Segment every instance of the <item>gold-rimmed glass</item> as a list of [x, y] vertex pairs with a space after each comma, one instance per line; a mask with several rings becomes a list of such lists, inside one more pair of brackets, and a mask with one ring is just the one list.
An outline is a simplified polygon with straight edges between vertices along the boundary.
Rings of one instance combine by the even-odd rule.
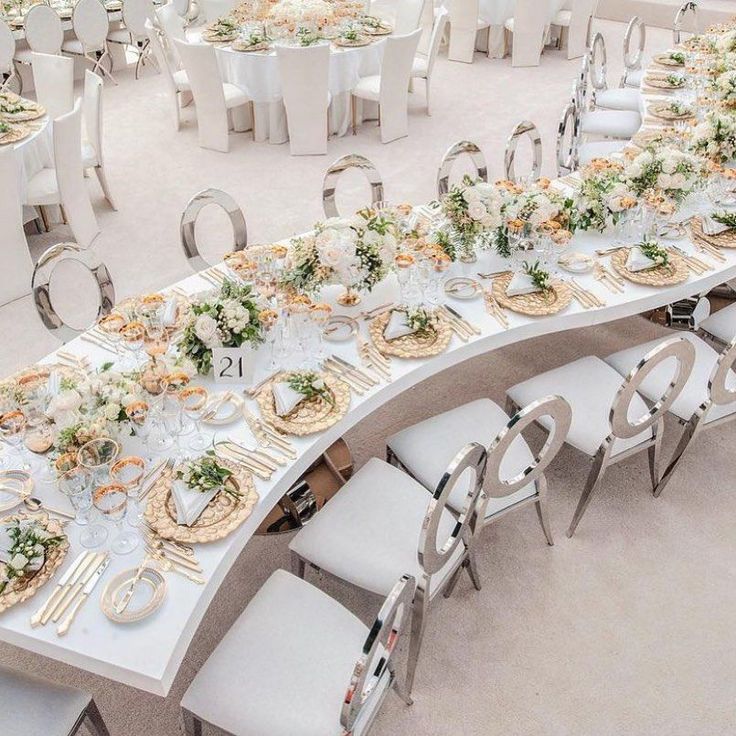
[[139, 356], [144, 344], [146, 335], [146, 329], [144, 324], [140, 320], [135, 320], [125, 325], [120, 331], [121, 339], [121, 343], [124, 349], [128, 351], [132, 357], [133, 366], [133, 370], [138, 370], [140, 361]]
[[100, 318], [98, 322], [98, 327], [100, 331], [106, 335], [115, 348], [116, 354], [120, 355], [120, 345], [122, 337], [121, 332], [127, 322], [124, 316], [118, 313], [113, 312]]
[[3, 413], [0, 417], [0, 436], [8, 445], [12, 449], [7, 463], [9, 467], [15, 466], [26, 471], [32, 470], [23, 450], [23, 438], [27, 425], [25, 415], [19, 410]]
[[78, 465], [64, 472], [59, 479], [59, 489], [69, 500], [75, 511], [75, 521], [81, 528], [79, 539], [80, 544], [86, 548], [97, 548], [106, 541], [108, 534], [107, 530], [103, 525], [91, 523], [90, 516], [93, 504], [92, 499], [93, 473], [84, 467]]
[[139, 544], [139, 538], [137, 534], [131, 531], [124, 531], [123, 524], [127, 512], [128, 498], [127, 491], [124, 485], [120, 483], [109, 483], [97, 487], [93, 494], [93, 505], [103, 516], [114, 524], [118, 533], [111, 545], [112, 551], [117, 554], [128, 554], [137, 548]]
[[120, 451], [120, 446], [115, 440], [105, 437], [94, 439], [84, 444], [77, 453], [77, 461], [79, 465], [89, 470], [93, 474], [94, 484], [101, 485], [108, 481], [111, 466], [118, 458]]
[[209, 394], [205, 388], [200, 386], [190, 386], [181, 390], [178, 395], [184, 415], [193, 422], [194, 429], [192, 438], [189, 441], [187, 446], [192, 450], [198, 452], [204, 451], [211, 445], [211, 441], [202, 433], [201, 421], [205, 415], [209, 410], [208, 406]]
[[146, 471], [146, 464], [142, 457], [134, 456], [126, 456], [119, 459], [111, 466], [110, 473], [111, 480], [124, 486], [129, 497], [128, 512], [128, 521], [131, 526], [137, 527], [142, 520], [142, 513], [138, 501], [141, 488], [141, 483]]

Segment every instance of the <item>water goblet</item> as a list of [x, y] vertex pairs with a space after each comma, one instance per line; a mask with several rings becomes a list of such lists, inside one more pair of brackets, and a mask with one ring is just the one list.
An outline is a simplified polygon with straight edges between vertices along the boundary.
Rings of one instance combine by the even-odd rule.
[[329, 320], [333, 310], [329, 304], [323, 303], [317, 303], [310, 306], [310, 316], [313, 322], [316, 327], [318, 339], [317, 360], [320, 362], [324, 360], [326, 356], [324, 336], [324, 330], [326, 325]]
[[131, 531], [124, 531], [123, 526], [127, 511], [128, 497], [125, 486], [120, 483], [110, 483], [97, 487], [93, 494], [93, 503], [95, 508], [106, 518], [113, 522], [117, 530], [117, 535], [113, 540], [111, 544], [112, 551], [117, 554], [128, 554], [137, 548], [139, 544], [139, 538], [137, 534]]
[[125, 326], [127, 321], [121, 314], [113, 312], [100, 318], [98, 322], [98, 327], [107, 337], [112, 344], [117, 356], [121, 358], [120, 346], [122, 338], [121, 331]]
[[114, 440], [107, 437], [92, 439], [83, 445], [77, 452], [77, 461], [79, 465], [89, 470], [93, 476], [93, 484], [102, 486], [108, 479], [111, 466], [119, 456], [121, 446]]
[[18, 410], [13, 410], [0, 415], [0, 438], [6, 442], [11, 450], [8, 460], [11, 467], [14, 466], [26, 471], [31, 471], [31, 466], [23, 450], [23, 438], [27, 425], [26, 419], [23, 413]]
[[211, 443], [209, 439], [203, 434], [201, 426], [201, 421], [208, 409], [208, 401], [209, 395], [206, 389], [200, 386], [190, 386], [180, 391], [178, 395], [184, 415], [193, 421], [194, 429], [193, 437], [189, 441], [187, 447], [192, 450], [199, 452], [203, 451], [209, 447]]
[[104, 525], [92, 523], [90, 518], [93, 506], [92, 499], [93, 475], [88, 469], [77, 465], [63, 473], [59, 479], [59, 489], [69, 500], [75, 512], [75, 522], [80, 528], [79, 542], [83, 547], [91, 549], [101, 546], [107, 539], [108, 533]]
[[128, 523], [132, 526], [137, 526], [141, 523], [143, 516], [139, 503], [140, 484], [145, 473], [145, 462], [142, 457], [132, 456], [126, 456], [116, 461], [112, 466], [110, 472], [111, 480], [124, 486], [127, 492], [129, 501], [128, 506]]

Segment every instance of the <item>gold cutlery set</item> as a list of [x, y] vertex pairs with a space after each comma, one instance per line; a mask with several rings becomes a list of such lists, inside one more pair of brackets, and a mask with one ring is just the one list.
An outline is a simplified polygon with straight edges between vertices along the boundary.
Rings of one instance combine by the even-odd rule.
[[375, 345], [358, 335], [357, 342], [362, 364], [381, 377], [384, 381], [389, 382], [392, 380], [391, 371], [391, 362], [389, 357], [381, 353]]
[[577, 302], [585, 309], [591, 309], [605, 306], [606, 302], [599, 297], [593, 292], [581, 286], [574, 278], [565, 281]]
[[462, 316], [459, 312], [449, 305], [444, 305], [440, 307], [440, 312], [449, 325], [454, 334], [463, 342], [467, 342], [474, 337], [482, 334], [480, 329], [476, 326], [472, 324]]
[[202, 575], [203, 569], [196, 557], [194, 550], [191, 546], [159, 537], [149, 525], [142, 525], [141, 530], [147, 555], [140, 565], [145, 568], [149, 561], [152, 561], [165, 572], [171, 572], [179, 575], [200, 586], [206, 582]]
[[363, 395], [380, 383], [380, 379], [375, 375], [357, 367], [336, 355], [330, 355], [323, 363], [323, 369], [335, 376], [340, 380], [347, 384], [357, 395]]
[[676, 246], [672, 246], [672, 250], [676, 253], [681, 256], [690, 271], [696, 275], [703, 275], [714, 268], [709, 264], [697, 257], [689, 255], [686, 251]]
[[264, 480], [269, 480], [278, 467], [284, 466], [288, 463], [284, 458], [273, 455], [263, 449], [252, 449], [231, 439], [219, 441], [215, 445], [215, 450], [218, 455], [222, 455], [227, 459], [246, 468], [255, 475]]
[[602, 264], [596, 264], [594, 271], [594, 278], [612, 293], [617, 294], [624, 293], [625, 287], [625, 283], [622, 277], [619, 276]]
[[266, 421], [256, 416], [244, 406], [242, 410], [245, 420], [249, 428], [259, 445], [279, 453], [290, 460], [296, 460], [297, 454], [290, 442], [276, 429]]
[[225, 274], [216, 267], [212, 267], [198, 273], [198, 275], [216, 287], [221, 287], [226, 278]]

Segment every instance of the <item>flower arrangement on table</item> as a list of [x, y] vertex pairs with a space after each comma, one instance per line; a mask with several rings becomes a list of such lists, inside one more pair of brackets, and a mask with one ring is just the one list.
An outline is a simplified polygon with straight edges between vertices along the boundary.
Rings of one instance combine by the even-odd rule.
[[736, 52], [736, 31], [731, 31], [726, 33], [720, 34], [716, 41], [716, 52], [722, 55]]
[[476, 247], [487, 247], [491, 244], [494, 232], [501, 224], [501, 212], [503, 204], [503, 197], [501, 191], [493, 185], [478, 179], [474, 179], [466, 175], [460, 184], [453, 185], [441, 201], [441, 209], [449, 225], [446, 231], [452, 243], [453, 251], [462, 259], [469, 259], [474, 256]]
[[241, 494], [235, 485], [227, 482], [233, 476], [233, 472], [219, 463], [213, 451], [209, 451], [199, 458], [185, 462], [177, 470], [176, 477], [185, 483], [188, 489], [201, 493], [208, 493], [216, 489], [218, 489], [238, 500]]
[[713, 97], [721, 102], [725, 107], [730, 108], [736, 107], [736, 69], [726, 72], [715, 78], [711, 85], [710, 89]]
[[693, 128], [691, 135], [690, 147], [693, 152], [719, 163], [723, 163], [736, 157], [736, 114], [716, 109], [707, 112], [703, 121]]
[[582, 179], [575, 196], [575, 207], [577, 211], [577, 227], [582, 230], [596, 230], [603, 232], [609, 224], [617, 224], [623, 212], [629, 211], [637, 205], [638, 201], [636, 196], [624, 179], [624, 168], [623, 164], [605, 159], [595, 159], [581, 171]]
[[215, 347], [240, 347], [248, 343], [255, 346], [263, 341], [263, 331], [259, 316], [263, 306], [258, 304], [253, 294], [250, 284], [239, 283], [226, 279], [216, 293], [211, 292], [192, 302], [190, 320], [184, 329], [184, 334], [178, 346], [180, 353], [190, 359], [200, 374], [207, 374], [212, 367], [212, 352]]
[[703, 160], [691, 153], [667, 146], [657, 148], [651, 147], [643, 151], [626, 164], [624, 172], [626, 183], [637, 196], [656, 194], [660, 194], [679, 204], [702, 183], [706, 172]]
[[272, 25], [272, 35], [295, 35], [299, 29], [307, 29], [316, 33], [331, 27], [336, 27], [348, 22], [356, 20], [363, 14], [364, 5], [356, 0], [245, 0], [228, 14], [240, 25], [256, 22]]
[[31, 518], [13, 519], [0, 526], [0, 563], [5, 563], [0, 572], [0, 594], [13, 587], [41, 569], [50, 550], [63, 542], [65, 538], [51, 533], [40, 520]]
[[311, 371], [293, 372], [288, 376], [287, 383], [290, 389], [300, 394], [307, 400], [316, 399], [320, 399], [334, 406], [334, 397], [322, 378], [316, 373]]

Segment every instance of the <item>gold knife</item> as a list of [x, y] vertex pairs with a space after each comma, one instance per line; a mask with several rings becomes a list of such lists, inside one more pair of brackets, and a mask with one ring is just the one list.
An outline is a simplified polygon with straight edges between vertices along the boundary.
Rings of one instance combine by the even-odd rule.
[[62, 636], [66, 634], [78, 611], [83, 604], [89, 597], [93, 589], [105, 571], [110, 562], [110, 556], [104, 556], [103, 562], [90, 574], [85, 583], [81, 593], [77, 600], [65, 619], [57, 629], [57, 635]]
[[40, 621], [41, 625], [45, 625], [62, 603], [73, 587], [89, 567], [95, 562], [97, 555], [91, 552], [88, 557], [80, 565], [75, 571], [63, 588], [52, 605], [48, 607], [42, 616]]
[[57, 623], [65, 612], [69, 607], [77, 595], [84, 587], [88, 581], [106, 558], [106, 553], [97, 553], [93, 559], [92, 563], [78, 579], [52, 616], [51, 619], [53, 623]]
[[62, 591], [80, 566], [89, 556], [94, 554], [89, 551], [83, 551], [77, 557], [67, 570], [66, 570], [45, 602], [34, 614], [29, 621], [34, 628], [41, 624], [43, 616], [49, 608], [53, 609], [58, 603]]

